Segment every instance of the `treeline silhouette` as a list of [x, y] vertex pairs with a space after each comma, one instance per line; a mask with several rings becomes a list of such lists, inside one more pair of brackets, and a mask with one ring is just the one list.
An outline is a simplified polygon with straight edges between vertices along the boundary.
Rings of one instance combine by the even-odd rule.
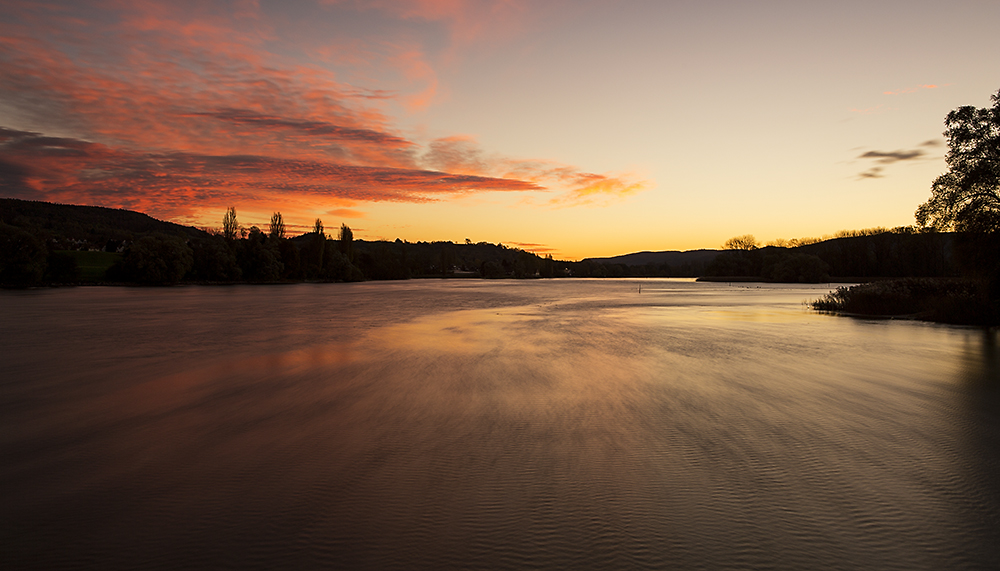
[[267, 229], [239, 227], [234, 207], [227, 210], [221, 230], [211, 231], [156, 220], [144, 214], [125, 210], [0, 199], [0, 284], [11, 286], [88, 282], [152, 284], [199, 283], [271, 283], [305, 281], [336, 281], [387, 280], [432, 277], [531, 278], [594, 277], [675, 277], [740, 278], [784, 282], [862, 281], [880, 277], [953, 277], [961, 274], [955, 233], [919, 232], [911, 228], [881, 229], [838, 233], [840, 237], [823, 241], [809, 239], [780, 242], [798, 246], [758, 246], [751, 235], [728, 240], [725, 251], [649, 252], [575, 262], [558, 260], [499, 243], [376, 241], [354, 240], [352, 230], [344, 224], [332, 237], [317, 219], [311, 232], [287, 238], [280, 213], [275, 213]]
[[842, 232], [840, 237], [818, 242], [811, 241], [795, 247], [766, 246], [759, 248], [752, 244], [722, 251], [707, 267], [704, 275], [710, 277], [736, 277], [759, 278], [766, 281], [819, 283], [833, 281], [863, 281], [873, 278], [906, 277], [952, 277], [960, 275], [961, 268], [955, 253], [955, 235], [951, 233], [919, 232], [909, 226], [890, 230]]
[[[227, 210], [221, 231], [210, 231], [159, 221], [141, 213], [97, 207], [65, 205], [0, 198], [0, 284], [11, 286], [89, 282], [153, 284], [200, 283], [270, 283], [304, 281], [349, 281], [444, 277], [526, 278], [609, 275], [604, 265], [559, 261], [502, 244], [476, 243], [381, 241], [354, 240], [350, 227], [342, 225], [336, 236], [329, 236], [319, 219], [311, 232], [287, 238], [280, 213], [276, 213], [267, 229], [239, 227], [234, 207]], [[82, 259], [94, 260], [96, 272], [88, 272], [79, 265]]]

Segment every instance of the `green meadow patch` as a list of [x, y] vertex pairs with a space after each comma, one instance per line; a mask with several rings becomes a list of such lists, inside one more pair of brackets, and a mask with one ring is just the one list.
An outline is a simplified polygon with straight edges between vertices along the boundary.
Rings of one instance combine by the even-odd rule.
[[70, 255], [75, 259], [79, 273], [79, 279], [83, 282], [92, 282], [104, 280], [107, 269], [111, 267], [115, 262], [121, 259], [122, 255], [118, 253], [98, 251], [83, 251], [65, 250], [58, 253]]

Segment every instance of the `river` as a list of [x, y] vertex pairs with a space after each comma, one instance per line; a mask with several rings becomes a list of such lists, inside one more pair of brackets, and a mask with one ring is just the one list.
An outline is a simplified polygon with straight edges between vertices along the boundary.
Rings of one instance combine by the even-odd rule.
[[0, 292], [0, 506], [4, 568], [210, 569], [524, 569], [983, 569], [1000, 567], [1000, 346], [995, 331], [904, 321], [865, 320], [812, 312], [804, 303], [825, 294], [832, 286], [704, 283], [670, 279], [490, 281], [467, 280], [154, 288], [71, 288]]

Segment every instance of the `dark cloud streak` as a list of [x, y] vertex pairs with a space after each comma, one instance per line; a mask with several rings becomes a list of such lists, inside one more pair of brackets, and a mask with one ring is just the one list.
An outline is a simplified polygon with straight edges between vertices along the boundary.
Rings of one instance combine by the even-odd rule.
[[529, 181], [418, 169], [349, 165], [310, 159], [294, 159], [247, 154], [216, 155], [181, 152], [155, 153], [131, 151], [69, 138], [48, 137], [38, 133], [0, 128], [0, 180], [5, 194], [41, 200], [84, 198], [113, 206], [140, 207], [152, 213], [175, 215], [185, 213], [184, 202], [223, 205], [237, 197], [244, 201], [264, 202], [285, 196], [308, 195], [354, 201], [431, 202], [443, 196], [485, 191], [538, 191], [541, 186]]
[[874, 159], [878, 162], [888, 164], [903, 161], [918, 159], [922, 157], [926, 154], [923, 150], [900, 150], [888, 152], [878, 151], [869, 151], [859, 156], [859, 158]]
[[306, 121], [259, 114], [244, 110], [234, 109], [224, 109], [212, 112], [195, 112], [191, 116], [199, 116], [210, 117], [240, 125], [247, 125], [258, 128], [275, 128], [298, 132], [305, 135], [327, 137], [336, 140], [342, 140], [362, 142], [403, 148], [407, 148], [415, 146], [411, 141], [385, 133], [369, 129], [349, 128], [322, 121]]
[[884, 178], [885, 165], [889, 165], [901, 162], [916, 161], [923, 160], [928, 157], [927, 151], [918, 147], [931, 148], [940, 146], [943, 143], [937, 139], [932, 139], [923, 142], [916, 146], [919, 148], [907, 149], [903, 149], [892, 151], [880, 151], [876, 150], [868, 151], [858, 156], [859, 159], [864, 159], [874, 161], [876, 165], [858, 174], [857, 176], [859, 180]]

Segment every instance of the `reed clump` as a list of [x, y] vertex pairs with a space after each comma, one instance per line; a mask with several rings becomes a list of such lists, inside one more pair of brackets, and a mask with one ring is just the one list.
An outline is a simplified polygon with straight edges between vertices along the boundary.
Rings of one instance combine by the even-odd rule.
[[904, 278], [871, 282], [853, 286], [841, 287], [810, 304], [814, 309], [848, 314], [892, 318], [910, 318], [945, 323], [973, 325], [995, 325], [1000, 323], [998, 307], [990, 300], [984, 285], [974, 280], [960, 279]]

